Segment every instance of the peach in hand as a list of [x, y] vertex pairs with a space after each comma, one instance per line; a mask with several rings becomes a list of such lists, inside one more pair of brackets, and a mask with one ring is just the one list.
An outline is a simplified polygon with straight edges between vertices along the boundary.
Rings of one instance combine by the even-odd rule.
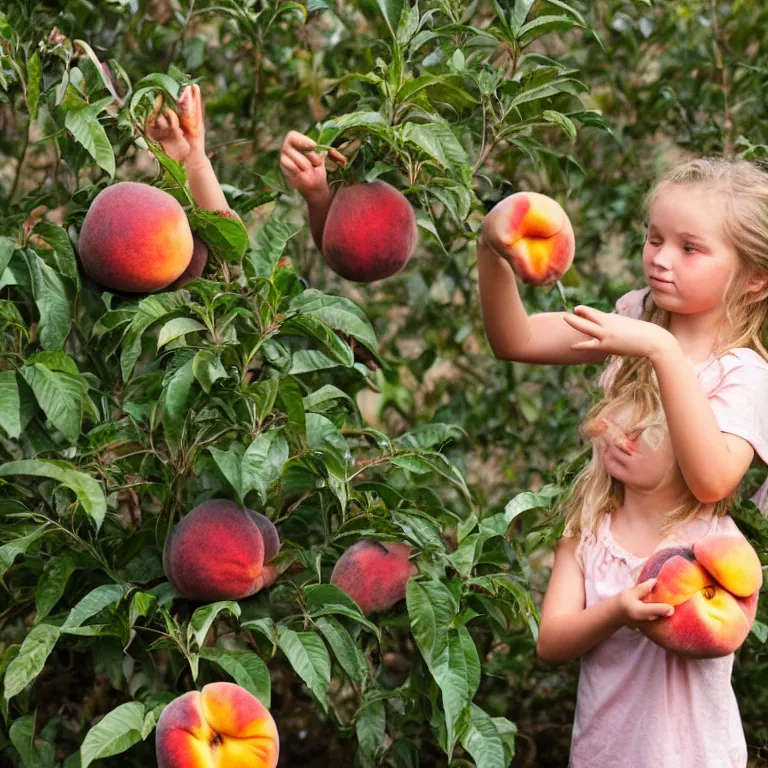
[[79, 241], [79, 255], [84, 271], [94, 281], [111, 290], [142, 293], [162, 290], [182, 275], [189, 265], [193, 254], [193, 236], [183, 208], [169, 193], [146, 184], [131, 182], [120, 182], [105, 189], [94, 199], [82, 224]]
[[417, 224], [412, 206], [401, 192], [383, 181], [376, 180], [344, 187], [334, 195], [323, 230], [322, 250], [327, 263], [334, 272], [349, 280], [366, 283], [388, 277], [401, 270], [413, 254], [418, 238]]
[[275, 722], [268, 710], [250, 693], [236, 684], [225, 682], [207, 684], [201, 691], [190, 691], [171, 702], [162, 712], [157, 722], [156, 739], [157, 768], [276, 768], [279, 754], [279, 736]]
[[482, 227], [483, 240], [498, 254], [509, 261], [515, 273], [523, 282], [539, 286], [553, 284], [562, 277], [572, 264], [575, 252], [575, 237], [570, 220], [563, 208], [553, 199], [543, 194], [532, 192], [519, 192], [505, 198], [495, 205], [485, 218]]
[[280, 551], [280, 541], [276, 528], [268, 518], [250, 509], [241, 509], [234, 501], [215, 499], [199, 504], [176, 525], [166, 541], [163, 553], [163, 567], [167, 578], [176, 591], [188, 598], [196, 601], [235, 600], [245, 598], [272, 584], [278, 575], [276, 566], [268, 565]]
[[413, 551], [412, 547], [404, 543], [361, 540], [346, 551], [336, 563], [331, 576], [331, 583], [343, 590], [355, 601], [365, 615], [387, 611], [405, 597], [407, 584], [410, 577], [418, 573], [418, 568], [408, 559]]
[[638, 579], [638, 583], [655, 577], [657, 581], [650, 593], [643, 599], [647, 602], [668, 603], [676, 608], [671, 616], [643, 623], [641, 630], [655, 643], [678, 654], [698, 658], [714, 658], [732, 653], [744, 642], [754, 621], [762, 578], [761, 562], [751, 546], [741, 534], [717, 533], [702, 537], [690, 547], [671, 547], [660, 550], [648, 559]]

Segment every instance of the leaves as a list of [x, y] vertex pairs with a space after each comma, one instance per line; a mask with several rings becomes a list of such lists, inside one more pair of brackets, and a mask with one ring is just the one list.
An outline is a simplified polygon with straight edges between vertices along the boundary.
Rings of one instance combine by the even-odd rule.
[[281, 626], [278, 630], [277, 638], [279, 647], [285, 654], [294, 670], [308, 686], [325, 712], [328, 711], [328, 695], [331, 667], [328, 652], [321, 638], [313, 632], [296, 632], [285, 627]]
[[53, 649], [60, 635], [59, 629], [49, 624], [42, 623], [34, 627], [25, 638], [17, 655], [9, 664], [4, 677], [4, 698], [9, 700], [18, 694], [32, 682], [42, 670], [46, 660]]
[[236, 683], [244, 688], [260, 700], [265, 707], [270, 708], [271, 692], [269, 671], [263, 660], [257, 655], [251, 651], [243, 652], [226, 650], [218, 648], [202, 648], [199, 656], [217, 665], [233, 678]]
[[44, 460], [23, 460], [14, 462], [9, 462], [0, 467], [0, 476], [8, 476], [17, 474], [51, 478], [60, 482], [74, 491], [78, 500], [95, 524], [98, 531], [106, 513], [106, 501], [102, 487], [94, 478], [82, 472], [75, 470], [72, 465], [62, 461]]
[[82, 767], [86, 768], [95, 760], [113, 756], [122, 753], [141, 740], [144, 720], [145, 708], [141, 702], [132, 701], [120, 705], [105, 715], [86, 735], [80, 750]]
[[61, 106], [66, 109], [65, 125], [79, 144], [89, 153], [96, 163], [113, 178], [115, 174], [115, 158], [113, 148], [104, 128], [100, 122], [98, 116], [114, 99], [110, 96], [90, 104], [75, 96], [71, 96]]

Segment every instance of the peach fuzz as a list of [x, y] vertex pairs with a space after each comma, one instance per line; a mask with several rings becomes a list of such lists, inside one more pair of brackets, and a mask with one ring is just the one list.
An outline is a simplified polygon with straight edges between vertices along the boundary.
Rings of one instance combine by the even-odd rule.
[[215, 499], [198, 505], [176, 525], [166, 541], [163, 553], [163, 567], [167, 578], [176, 591], [188, 598], [196, 601], [233, 600], [245, 598], [272, 584], [277, 576], [277, 567], [267, 565], [277, 554], [280, 547], [279, 537], [273, 524], [264, 516], [251, 510], [243, 510], [234, 501]]
[[407, 584], [410, 577], [418, 573], [418, 568], [408, 560], [413, 551], [412, 547], [404, 543], [361, 540], [346, 551], [336, 563], [331, 576], [331, 583], [343, 590], [355, 601], [365, 615], [387, 611], [405, 597]]
[[322, 249], [326, 262], [333, 271], [346, 279], [358, 282], [370, 282], [391, 276], [403, 268], [412, 255], [418, 239], [417, 223], [412, 206], [401, 192], [384, 181], [356, 183], [339, 189], [333, 197], [323, 230]]
[[759, 559], [749, 543], [739, 534], [711, 534], [694, 543], [692, 547], [671, 547], [660, 550], [648, 559], [638, 579], [638, 583], [654, 577], [658, 580], [651, 591], [645, 598], [645, 602], [666, 603], [675, 606], [672, 616], [642, 623], [641, 629], [650, 639], [662, 647], [678, 654], [698, 658], [714, 658], [732, 653], [744, 642], [754, 621], [762, 575]]
[[225, 682], [207, 684], [201, 691], [191, 691], [174, 700], [162, 712], [158, 720], [156, 734], [156, 754], [158, 768], [276, 768], [279, 754], [279, 736], [275, 722], [268, 710], [250, 693], [236, 684]]
[[553, 199], [543, 194], [532, 192], [519, 192], [505, 198], [495, 205], [485, 217], [482, 227], [483, 238], [492, 249], [509, 261], [515, 273], [523, 282], [539, 286], [552, 284], [561, 278], [572, 264], [575, 252], [575, 237], [570, 220], [563, 208]]
[[119, 182], [101, 191], [91, 204], [82, 225], [78, 247], [80, 260], [87, 276], [107, 289], [135, 293], [144, 293], [162, 290], [182, 275], [189, 265], [193, 254], [193, 236], [183, 208], [170, 194], [147, 184], [131, 182]]
[[201, 277], [208, 261], [209, 249], [202, 239], [197, 235], [193, 233], [193, 250], [192, 257], [189, 264], [181, 275], [172, 283], [165, 288], [166, 291], [173, 291], [178, 290], [187, 284]]

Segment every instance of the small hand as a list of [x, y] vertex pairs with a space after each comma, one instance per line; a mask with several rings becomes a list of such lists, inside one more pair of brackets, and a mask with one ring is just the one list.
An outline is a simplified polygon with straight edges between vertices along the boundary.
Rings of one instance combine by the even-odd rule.
[[619, 605], [624, 624], [631, 627], [636, 627], [646, 621], [651, 621], [670, 616], [674, 613], [674, 607], [665, 603], [652, 603], [644, 602], [643, 598], [651, 592], [657, 580], [653, 578], [645, 581], [618, 594]]
[[290, 131], [285, 138], [280, 157], [280, 165], [287, 182], [299, 192], [304, 198], [309, 199], [321, 197], [329, 192], [324, 161], [324, 154], [313, 151], [316, 144], [312, 139], [296, 131]]
[[161, 101], [147, 119], [146, 131], [149, 138], [160, 143], [168, 156], [179, 162], [184, 162], [189, 159], [204, 156], [205, 152], [203, 109], [200, 88], [196, 84], [185, 87], [176, 105], [177, 112], [163, 107]]
[[614, 313], [606, 313], [591, 307], [577, 306], [572, 314], [565, 314], [564, 319], [569, 326], [593, 338], [570, 345], [573, 350], [599, 351], [608, 354], [633, 357], [653, 357], [672, 337], [667, 330], [653, 323], [624, 316]]

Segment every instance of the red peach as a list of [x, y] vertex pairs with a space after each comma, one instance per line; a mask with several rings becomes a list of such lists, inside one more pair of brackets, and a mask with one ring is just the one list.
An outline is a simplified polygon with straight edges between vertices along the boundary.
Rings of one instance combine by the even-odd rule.
[[323, 230], [322, 250], [329, 267], [344, 278], [359, 282], [369, 282], [391, 276], [400, 270], [409, 260], [417, 243], [418, 233], [415, 215], [412, 206], [401, 192], [385, 182], [377, 180], [372, 182], [355, 184], [342, 188], [334, 195]]
[[403, 543], [361, 540], [346, 551], [337, 562], [332, 572], [331, 583], [337, 586], [349, 595], [357, 604], [364, 614], [387, 611], [405, 597], [407, 584], [410, 577], [418, 573], [418, 568], [408, 559], [413, 551], [412, 547]]
[[508, 259], [516, 275], [524, 282], [539, 286], [552, 284], [561, 278], [572, 264], [575, 251], [575, 238], [570, 220], [563, 208], [553, 199], [543, 194], [532, 192], [518, 192], [498, 202], [485, 217], [482, 227], [483, 239], [500, 255]]
[[131, 182], [120, 182], [104, 189], [93, 201], [83, 222], [79, 242], [79, 256], [85, 272], [93, 280], [106, 288], [119, 291], [144, 293], [161, 290], [182, 275], [191, 262], [193, 251], [193, 238], [184, 210], [170, 194], [150, 185]]

